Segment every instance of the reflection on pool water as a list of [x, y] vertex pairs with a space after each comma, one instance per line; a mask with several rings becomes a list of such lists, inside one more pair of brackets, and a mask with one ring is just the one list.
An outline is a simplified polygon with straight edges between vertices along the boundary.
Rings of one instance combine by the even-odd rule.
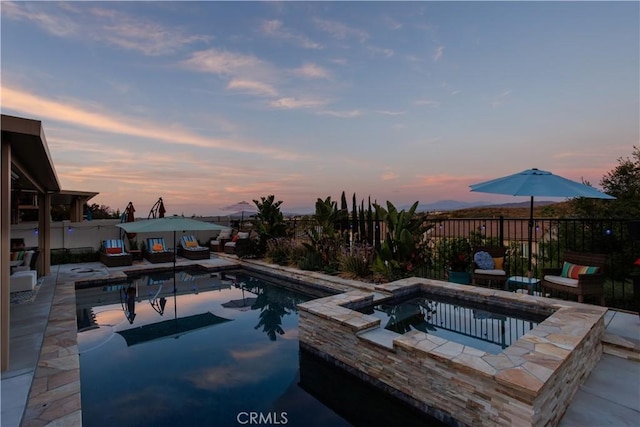
[[[155, 274], [131, 279], [127, 282], [76, 290], [83, 426], [177, 426], [227, 426], [247, 424], [252, 416], [263, 424], [285, 424], [291, 426], [338, 426], [363, 425], [357, 415], [327, 406], [326, 396], [333, 396], [332, 384], [300, 384], [300, 369], [297, 304], [309, 300], [307, 296], [244, 273], [214, 273], [178, 272], [174, 291], [173, 274]], [[392, 407], [391, 412], [406, 411], [406, 406]], [[426, 418], [420, 415], [416, 424], [424, 424]], [[365, 394], [360, 400], [367, 402]], [[371, 389], [371, 396], [378, 392]]]
[[493, 354], [498, 354], [543, 321], [548, 316], [527, 312], [502, 309], [497, 306], [452, 299], [444, 296], [426, 295], [405, 300], [394, 301], [360, 309], [361, 312], [372, 315], [381, 319], [381, 324], [385, 329], [402, 334], [413, 330], [417, 330], [484, 351]]

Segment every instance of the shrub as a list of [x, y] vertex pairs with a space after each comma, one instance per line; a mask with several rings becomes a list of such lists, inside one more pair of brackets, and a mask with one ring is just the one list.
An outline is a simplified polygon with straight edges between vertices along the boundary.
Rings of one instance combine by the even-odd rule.
[[344, 277], [353, 278], [368, 278], [372, 275], [371, 269], [375, 255], [373, 248], [366, 246], [355, 246], [351, 251], [347, 250], [343, 251], [339, 258], [339, 270]]
[[306, 254], [301, 258], [297, 261], [297, 267], [302, 270], [316, 271], [323, 270], [323, 259], [321, 254], [315, 251], [307, 250]]

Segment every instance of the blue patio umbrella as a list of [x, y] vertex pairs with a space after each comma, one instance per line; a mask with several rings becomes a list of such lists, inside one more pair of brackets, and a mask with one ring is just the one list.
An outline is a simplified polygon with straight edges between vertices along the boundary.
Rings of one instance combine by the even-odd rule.
[[611, 199], [615, 198], [590, 186], [555, 175], [550, 172], [533, 168], [518, 173], [471, 185], [470, 186], [472, 192], [478, 192], [530, 197], [530, 216], [528, 226], [528, 269], [530, 275], [532, 264], [532, 253], [533, 207], [534, 197], [583, 197], [588, 198]]

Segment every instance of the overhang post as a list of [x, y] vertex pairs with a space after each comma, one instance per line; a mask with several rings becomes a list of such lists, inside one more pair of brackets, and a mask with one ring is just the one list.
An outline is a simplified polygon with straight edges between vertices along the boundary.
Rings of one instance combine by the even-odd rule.
[[51, 258], [50, 237], [51, 231], [51, 195], [47, 193], [38, 193], [39, 215], [39, 222], [38, 245], [40, 249], [40, 254], [38, 268], [39, 275], [46, 275], [50, 274]]
[[0, 270], [0, 371], [4, 372], [8, 369], [9, 363], [10, 300], [10, 267], [10, 249], [11, 187], [11, 146], [9, 142], [1, 141], [1, 152], [0, 169], [1, 173], [0, 180], [0, 266], [3, 266]]

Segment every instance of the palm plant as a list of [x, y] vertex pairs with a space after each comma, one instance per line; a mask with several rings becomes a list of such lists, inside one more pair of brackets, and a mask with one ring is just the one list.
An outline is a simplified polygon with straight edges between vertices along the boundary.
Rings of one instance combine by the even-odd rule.
[[346, 212], [337, 209], [337, 203], [331, 200], [330, 196], [323, 200], [318, 198], [316, 202], [316, 211], [314, 216], [317, 226], [307, 231], [311, 243], [304, 243], [310, 253], [308, 257], [314, 260], [320, 260], [324, 269], [330, 271], [335, 269], [340, 248], [341, 247], [339, 235], [335, 226], [340, 224]]
[[261, 197], [261, 201], [253, 200], [258, 210], [252, 221], [253, 229], [258, 233], [258, 241], [256, 251], [259, 252], [255, 255], [263, 255], [267, 249], [267, 242], [272, 239], [282, 237], [286, 235], [286, 225], [284, 221], [283, 215], [280, 210], [280, 205], [284, 202], [280, 201], [275, 201], [275, 195], [270, 195], [267, 197]]
[[422, 236], [431, 226], [425, 222], [425, 216], [416, 213], [418, 202], [414, 203], [408, 211], [403, 210], [398, 211], [392, 203], [387, 200], [387, 209], [374, 203], [376, 214], [387, 225], [387, 233], [377, 255], [373, 270], [386, 276], [390, 280], [410, 275], [413, 270], [428, 260], [428, 249], [422, 240]]

